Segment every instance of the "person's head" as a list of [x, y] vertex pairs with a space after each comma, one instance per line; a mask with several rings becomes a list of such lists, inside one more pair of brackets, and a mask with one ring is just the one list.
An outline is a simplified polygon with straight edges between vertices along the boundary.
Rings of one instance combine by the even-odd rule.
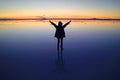
[[59, 26], [62, 26], [62, 22], [60, 20], [58, 23]]

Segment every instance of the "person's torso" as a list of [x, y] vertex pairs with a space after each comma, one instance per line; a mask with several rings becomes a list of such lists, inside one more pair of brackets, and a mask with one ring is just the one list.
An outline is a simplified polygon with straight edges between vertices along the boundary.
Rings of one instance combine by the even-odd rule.
[[60, 27], [56, 28], [56, 33], [64, 34], [65, 32], [63, 27]]

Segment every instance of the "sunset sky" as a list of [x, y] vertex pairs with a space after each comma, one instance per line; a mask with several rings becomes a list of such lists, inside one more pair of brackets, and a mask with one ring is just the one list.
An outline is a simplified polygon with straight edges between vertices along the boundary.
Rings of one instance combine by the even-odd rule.
[[79, 18], [77, 17], [84, 18], [96, 18], [94, 17], [99, 18], [120, 18], [120, 0], [0, 0], [0, 18], [7, 17], [7, 18], [10, 17], [36, 17], [40, 16], [49, 17], [74, 17]]

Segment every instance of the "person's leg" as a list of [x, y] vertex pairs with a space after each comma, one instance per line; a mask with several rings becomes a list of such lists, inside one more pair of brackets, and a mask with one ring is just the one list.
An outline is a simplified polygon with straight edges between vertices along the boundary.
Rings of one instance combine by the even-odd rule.
[[63, 50], [63, 38], [61, 38], [61, 50]]
[[60, 38], [57, 38], [57, 48], [59, 51], [59, 48]]

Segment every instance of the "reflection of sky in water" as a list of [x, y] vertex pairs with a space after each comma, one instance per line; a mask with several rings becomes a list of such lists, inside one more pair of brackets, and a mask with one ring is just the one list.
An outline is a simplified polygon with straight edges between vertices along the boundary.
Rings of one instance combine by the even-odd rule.
[[[120, 50], [119, 46], [120, 36], [119, 37], [120, 31], [120, 22], [110, 21], [74, 21], [65, 29], [66, 33], [66, 37], [64, 40], [64, 49], [62, 59], [63, 63], [61, 65], [62, 67], [64, 62], [64, 69], [62, 74], [57, 74], [56, 64], [59, 68], [61, 64], [57, 65], [56, 60], [61, 63], [61, 57], [57, 57], [56, 44], [56, 40], [54, 37], [55, 28], [46, 21], [10, 21], [6, 22], [0, 22], [0, 45], [1, 49], [0, 58], [1, 62], [0, 63], [2, 66], [0, 67], [3, 78], [5, 79], [7, 78], [12, 79], [16, 78], [18, 80], [25, 79], [34, 80], [32, 79], [38, 80], [42, 79], [43, 80], [51, 79], [56, 80], [60, 80], [58, 79], [65, 80], [75, 79], [81, 80], [79, 79], [86, 80], [104, 80], [113, 79], [117, 80], [117, 74], [119, 70], [118, 66], [119, 64], [120, 59], [118, 59], [119, 54]], [[64, 23], [66, 22], [68, 21], [64, 21]]]

